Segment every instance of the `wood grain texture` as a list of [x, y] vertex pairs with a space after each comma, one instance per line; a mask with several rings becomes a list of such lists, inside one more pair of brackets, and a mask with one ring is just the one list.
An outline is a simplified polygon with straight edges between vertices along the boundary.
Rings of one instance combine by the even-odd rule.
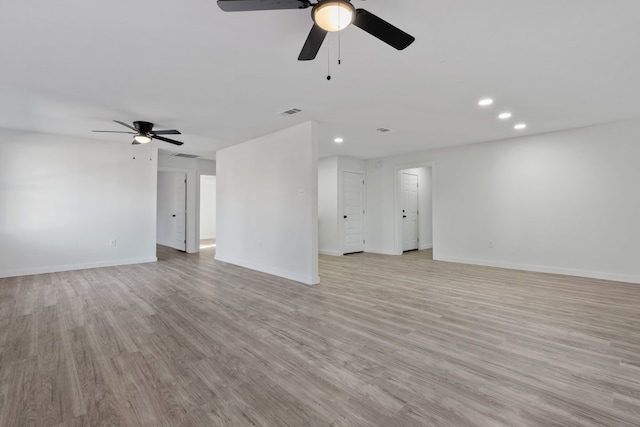
[[414, 251], [398, 257], [368, 254], [320, 258], [321, 285], [310, 287], [213, 260], [213, 246], [191, 256], [160, 246], [157, 263], [0, 279], [0, 426], [563, 426], [640, 426], [640, 285], [432, 261], [430, 251]]

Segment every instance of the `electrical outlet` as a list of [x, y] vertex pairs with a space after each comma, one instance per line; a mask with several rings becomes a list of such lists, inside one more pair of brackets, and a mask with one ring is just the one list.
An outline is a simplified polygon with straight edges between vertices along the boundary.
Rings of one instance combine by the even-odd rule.
[[488, 246], [489, 248], [493, 248], [494, 247], [494, 243], [493, 240], [489, 240], [488, 242]]
[[115, 239], [113, 239], [109, 241], [109, 245], [113, 247], [115, 247], [117, 244], [117, 240]]

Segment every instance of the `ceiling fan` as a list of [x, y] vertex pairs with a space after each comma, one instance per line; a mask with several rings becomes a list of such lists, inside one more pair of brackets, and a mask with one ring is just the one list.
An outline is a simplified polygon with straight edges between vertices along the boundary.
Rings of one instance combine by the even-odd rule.
[[349, 0], [320, 0], [316, 3], [312, 3], [308, 0], [218, 0], [217, 5], [226, 12], [287, 9], [304, 9], [312, 7], [311, 15], [314, 23], [300, 54], [298, 60], [311, 60], [315, 58], [327, 33], [341, 30], [352, 24], [358, 27], [384, 42], [397, 49], [402, 50], [411, 44], [415, 38], [403, 31], [364, 9], [356, 9]]
[[135, 132], [117, 131], [108, 131], [94, 130], [91, 132], [116, 133], [134, 134], [134, 139], [132, 143], [133, 145], [149, 143], [152, 139], [156, 139], [177, 145], [183, 145], [183, 142], [178, 141], [158, 135], [170, 135], [181, 134], [181, 132], [174, 130], [161, 130], [153, 131], [154, 124], [146, 121], [134, 121], [132, 126], [126, 123], [116, 120], [113, 121], [130, 129]]

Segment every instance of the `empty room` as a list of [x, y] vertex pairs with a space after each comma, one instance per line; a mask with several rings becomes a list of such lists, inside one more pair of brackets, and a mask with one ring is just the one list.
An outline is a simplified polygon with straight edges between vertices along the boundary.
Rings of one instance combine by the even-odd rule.
[[640, 426], [640, 135], [640, 4], [636, 1], [488, 1], [260, 0], [59, 2], [37, 0], [0, 6], [0, 245], [0, 426], [453, 426]]

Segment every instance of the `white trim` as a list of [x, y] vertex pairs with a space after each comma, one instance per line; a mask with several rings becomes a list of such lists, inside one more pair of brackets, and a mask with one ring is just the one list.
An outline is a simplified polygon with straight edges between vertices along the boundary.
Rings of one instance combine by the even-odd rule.
[[431, 244], [420, 245], [419, 247], [419, 251], [420, 250], [432, 249], [433, 248], [433, 244], [429, 243]]
[[242, 267], [250, 269], [299, 282], [308, 285], [314, 285], [320, 283], [320, 279], [319, 276], [313, 276], [301, 275], [297, 273], [283, 270], [259, 264], [253, 263], [238, 259], [225, 257], [220, 257], [217, 253], [215, 256], [215, 260], [232, 264]]
[[333, 256], [343, 256], [343, 254], [338, 251], [325, 250], [319, 249], [318, 252], [319, 254]]
[[127, 259], [104, 261], [100, 261], [87, 263], [51, 266], [27, 269], [16, 270], [0, 271], [0, 278], [42, 274], [78, 270], [125, 265], [153, 262], [157, 262], [157, 257], [147, 257], [143, 258]]
[[396, 256], [401, 254], [398, 254], [393, 251], [386, 250], [384, 249], [371, 248], [366, 250], [367, 253], [372, 253], [385, 255], [389, 255]]
[[640, 284], [640, 276], [582, 270], [570, 269], [566, 268], [514, 263], [486, 260], [451, 257], [434, 257], [434, 260], [475, 265], [494, 267], [509, 269], [564, 275], [574, 276], [597, 279], [634, 283]]

